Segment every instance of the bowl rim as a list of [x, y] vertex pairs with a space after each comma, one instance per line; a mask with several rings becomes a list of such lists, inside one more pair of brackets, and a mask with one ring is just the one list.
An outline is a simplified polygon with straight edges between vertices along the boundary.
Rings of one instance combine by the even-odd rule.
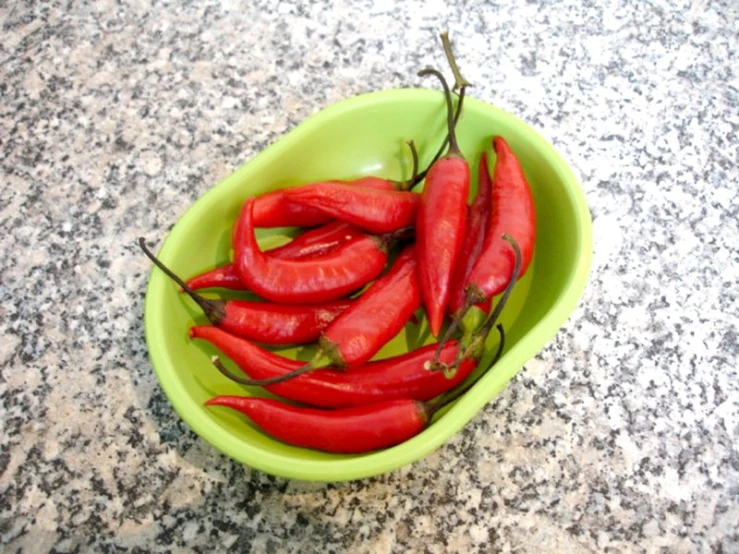
[[[154, 268], [150, 270], [144, 308], [145, 334], [150, 361], [164, 393], [178, 415], [198, 436], [235, 461], [270, 474], [290, 479], [331, 482], [355, 480], [370, 477], [400, 468], [423, 458], [437, 449], [474, 417], [482, 407], [495, 397], [530, 358], [534, 341], [534, 353], [544, 347], [566, 321], [576, 306], [586, 285], [592, 254], [592, 226], [590, 214], [580, 182], [557, 150], [530, 125], [512, 114], [475, 98], [466, 98], [467, 104], [493, 113], [495, 118], [525, 132], [527, 138], [546, 159], [562, 182], [577, 215], [573, 223], [577, 233], [575, 267], [570, 272], [571, 277], [551, 307], [520, 340], [509, 348], [499, 361], [495, 372], [488, 372], [463, 396], [464, 402], [455, 402], [442, 417], [445, 424], [440, 428], [436, 422], [414, 437], [396, 446], [350, 458], [311, 460], [300, 460], [266, 450], [235, 439], [212, 418], [193, 417], [199, 404], [190, 397], [176, 372], [166, 369], [168, 365], [158, 338], [163, 331], [154, 323], [157, 295], [165, 282], [165, 277]], [[299, 140], [324, 120], [336, 118], [354, 109], [366, 109], [380, 103], [390, 102], [439, 99], [441, 92], [420, 88], [397, 88], [364, 93], [339, 101], [313, 114], [252, 158], [245, 161], [229, 175], [214, 185], [191, 204], [168, 233], [159, 250], [159, 256], [166, 263], [177, 237], [196, 216], [196, 207], [206, 207], [217, 201], [219, 187], [231, 180], [239, 180], [241, 172], [252, 171], [255, 164], [267, 164], [291, 141]]]

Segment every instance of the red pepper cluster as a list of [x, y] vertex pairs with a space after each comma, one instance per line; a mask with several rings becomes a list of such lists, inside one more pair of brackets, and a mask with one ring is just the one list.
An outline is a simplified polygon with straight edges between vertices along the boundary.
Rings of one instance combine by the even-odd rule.
[[[446, 33], [441, 38], [459, 90], [456, 115], [449, 87], [440, 72], [429, 68], [418, 74], [439, 77], [445, 91], [449, 133], [440, 153], [424, 174], [417, 175], [417, 155], [411, 142], [416, 167], [410, 181], [403, 183], [374, 177], [313, 183], [247, 199], [232, 232], [233, 262], [182, 282], [139, 241], [144, 252], [197, 302], [213, 325], [191, 327], [190, 337], [211, 342], [241, 369], [246, 376], [231, 374], [216, 357], [213, 366], [233, 380], [248, 386], [262, 386], [289, 402], [249, 396], [218, 396], [206, 402], [210, 406], [225, 406], [243, 413], [267, 433], [290, 444], [332, 452], [357, 453], [392, 446], [421, 432], [436, 411], [468, 390], [462, 384], [473, 372], [483, 354], [485, 339], [493, 327], [517, 279], [526, 272], [534, 252], [535, 212], [530, 188], [515, 154], [501, 136], [492, 138], [496, 159], [494, 175], [489, 175], [487, 153], [480, 158], [478, 191], [469, 207], [470, 169], [456, 142], [455, 129], [468, 83], [459, 74]], [[434, 336], [438, 338], [447, 317], [451, 320], [440, 341], [392, 358], [372, 360], [379, 350], [405, 327], [422, 305]], [[292, 242], [278, 248], [261, 251], [254, 230], [267, 227], [298, 227], [304, 230]], [[317, 342], [317, 355], [306, 364], [269, 351], [268, 345], [306, 344]], [[263, 302], [204, 298], [196, 290], [212, 287], [253, 291]], [[409, 190], [425, 176], [422, 193]], [[502, 293], [500, 300], [490, 314], [493, 297]], [[497, 326], [501, 333], [499, 355], [504, 345], [503, 327]], [[448, 141], [448, 154], [439, 157]]]

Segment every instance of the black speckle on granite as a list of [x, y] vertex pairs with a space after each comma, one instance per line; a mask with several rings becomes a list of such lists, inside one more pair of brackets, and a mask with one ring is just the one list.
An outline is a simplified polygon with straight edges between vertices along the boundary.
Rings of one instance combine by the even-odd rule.
[[[0, 211], [0, 550], [10, 552], [543, 552], [737, 552], [739, 548], [739, 344], [736, 314], [739, 289], [739, 191], [739, 89], [737, 71], [739, 5], [733, 0], [654, 4], [628, 0], [610, 2], [394, 3], [376, 0], [318, 2], [261, 0], [239, 5], [200, 0], [183, 3], [124, 4], [113, 2], [68, 5], [17, 3], [1, 8]], [[141, 316], [149, 264], [134, 249], [138, 235], [160, 241], [188, 206], [213, 184], [317, 110], [343, 98], [379, 88], [418, 86], [418, 68], [446, 65], [436, 34], [448, 28], [466, 76], [474, 80], [474, 96], [503, 108], [535, 126], [568, 159], [583, 185], [593, 218], [593, 262], [586, 294], [565, 326], [493, 402], [438, 451], [411, 466], [369, 480], [333, 485], [286, 481], [237, 465], [198, 438], [173, 412], [148, 363]]]

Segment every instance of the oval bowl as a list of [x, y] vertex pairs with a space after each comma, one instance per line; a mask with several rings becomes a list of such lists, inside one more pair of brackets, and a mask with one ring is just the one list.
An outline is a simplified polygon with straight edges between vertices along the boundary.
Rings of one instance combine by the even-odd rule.
[[[527, 124], [508, 113], [473, 98], [468, 98], [457, 131], [460, 147], [470, 161], [474, 176], [480, 152], [489, 148], [492, 135], [503, 135], [517, 154], [531, 184], [536, 203], [538, 233], [535, 258], [525, 278], [519, 282], [501, 318], [507, 330], [505, 354], [465, 395], [439, 414], [424, 431], [412, 439], [391, 448], [358, 455], [328, 454], [290, 446], [268, 437], [240, 415], [224, 409], [205, 408], [202, 403], [216, 394], [268, 394], [258, 389], [248, 389], [226, 380], [210, 364], [214, 348], [187, 338], [190, 325], [207, 323], [195, 305], [156, 268], [150, 275], [145, 304], [145, 330], [150, 358], [160, 384], [179, 416], [202, 438], [234, 460], [273, 475], [302, 480], [339, 481], [363, 478], [387, 472], [418, 460], [442, 445], [505, 387], [518, 370], [554, 336], [576, 305], [586, 283], [591, 253], [591, 225], [589, 211], [577, 179], [555, 149]], [[231, 227], [245, 198], [279, 188], [330, 178], [352, 178], [370, 174], [397, 179], [407, 179], [411, 165], [406, 140], [414, 139], [424, 168], [446, 135], [445, 102], [440, 92], [418, 88], [374, 92], [344, 100], [312, 116], [208, 191], [192, 205], [172, 229], [158, 253], [162, 260], [179, 274], [187, 278], [229, 260]], [[400, 353], [430, 340], [424, 321], [419, 325], [410, 324], [378, 354], [378, 358]], [[259, 231], [260, 242], [265, 248], [287, 240], [289, 229]], [[497, 339], [492, 336], [478, 373], [488, 368]], [[308, 359], [310, 348], [288, 349], [285, 354]]]

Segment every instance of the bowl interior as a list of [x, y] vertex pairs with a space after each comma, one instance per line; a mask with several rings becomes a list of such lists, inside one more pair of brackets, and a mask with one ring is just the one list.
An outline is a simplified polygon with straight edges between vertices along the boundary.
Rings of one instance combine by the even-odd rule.
[[[516, 374], [520, 367], [554, 335], [576, 304], [585, 282], [590, 258], [590, 218], [577, 181], [554, 149], [527, 125], [507, 113], [474, 99], [468, 99], [457, 132], [461, 149], [471, 163], [474, 177], [480, 153], [489, 148], [492, 135], [503, 135], [519, 157], [532, 187], [537, 209], [537, 242], [534, 260], [525, 278], [518, 284], [501, 318], [507, 330], [506, 355], [463, 397], [441, 415], [420, 435], [396, 447], [362, 455], [327, 454], [289, 446], [270, 438], [233, 411], [203, 408], [203, 402], [216, 394], [266, 394], [259, 389], [246, 389], [225, 379], [210, 365], [211, 346], [187, 338], [189, 326], [208, 323], [199, 311], [159, 270], [152, 270], [146, 301], [146, 334], [151, 360], [162, 387], [180, 416], [202, 437], [235, 460], [273, 474], [293, 478], [330, 481], [360, 478], [398, 468], [429, 453], [459, 429]], [[268, 191], [323, 179], [377, 175], [397, 179], [408, 178], [412, 161], [405, 141], [414, 139], [424, 168], [445, 136], [445, 105], [442, 95], [436, 91], [409, 89], [372, 93], [340, 102], [306, 121], [202, 196], [175, 225], [158, 254], [179, 275], [187, 278], [229, 260], [231, 227], [245, 198]], [[431, 340], [425, 323], [409, 325], [378, 354], [378, 358], [396, 354]], [[291, 229], [261, 230], [258, 236], [264, 248], [289, 240]], [[308, 359], [311, 348], [286, 349], [284, 354]], [[479, 372], [487, 367], [498, 338], [490, 337], [488, 357], [483, 360]]]

